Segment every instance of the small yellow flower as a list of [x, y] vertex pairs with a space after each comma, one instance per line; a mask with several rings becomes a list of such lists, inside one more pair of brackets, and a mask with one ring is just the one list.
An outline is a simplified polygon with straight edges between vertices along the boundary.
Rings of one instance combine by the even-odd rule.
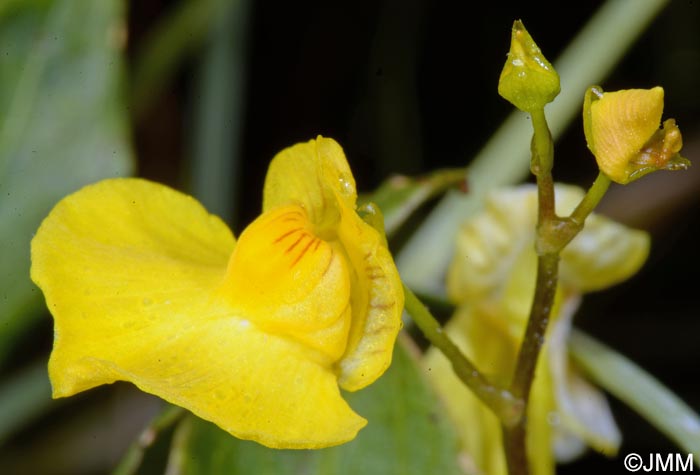
[[60, 201], [44, 221], [32, 242], [32, 278], [43, 291], [55, 322], [55, 341], [48, 368], [54, 397], [63, 397], [122, 379], [213, 422], [239, 438], [251, 439], [273, 448], [319, 448], [350, 441], [366, 423], [343, 400], [339, 389], [358, 390], [375, 381], [389, 366], [404, 302], [399, 277], [382, 235], [357, 216], [355, 183], [342, 150], [335, 141], [322, 137], [283, 150], [272, 160], [264, 188], [264, 213], [244, 230], [237, 243], [227, 226], [191, 198], [167, 187], [140, 179], [109, 179], [87, 187]]
[[583, 112], [584, 130], [588, 147], [595, 156], [599, 167], [610, 179], [621, 184], [626, 184], [656, 170], [673, 170], [686, 169], [691, 163], [679, 155], [682, 145], [682, 137], [674, 119], [664, 120], [663, 127], [659, 129], [664, 103], [664, 91], [660, 86], [649, 89], [634, 89], [605, 93], [597, 86], [593, 86], [586, 92]]
[[[648, 255], [649, 241], [647, 233], [628, 229], [596, 214], [588, 216], [585, 228], [562, 252], [559, 284], [546, 341], [537, 369], [528, 407], [527, 449], [533, 475], [553, 475], [555, 458], [562, 461], [575, 457], [588, 445], [604, 453], [614, 453], [620, 444], [620, 435], [603, 395], [586, 381], [569, 363], [566, 344], [574, 313], [578, 307], [582, 293], [602, 289], [627, 279], [639, 269]], [[537, 263], [534, 245], [537, 214], [537, 194], [535, 186], [526, 186], [495, 192], [487, 198], [485, 211], [463, 225], [458, 236], [455, 258], [448, 274], [448, 293], [458, 305], [456, 313], [445, 330], [483, 372], [505, 386], [511, 377], [532, 301]], [[430, 377], [446, 401], [448, 410], [460, 428], [463, 447], [481, 474], [498, 475], [507, 473], [502, 447], [500, 425], [497, 419], [454, 375], [447, 360], [437, 351], [431, 349], [426, 358]], [[583, 191], [575, 187], [556, 185], [558, 214], [567, 215], [583, 197]]]

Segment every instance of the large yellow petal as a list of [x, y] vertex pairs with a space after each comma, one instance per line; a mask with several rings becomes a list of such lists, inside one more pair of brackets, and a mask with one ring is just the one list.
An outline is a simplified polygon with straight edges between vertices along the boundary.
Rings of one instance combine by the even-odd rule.
[[208, 214], [195, 200], [163, 186], [136, 179], [117, 179], [91, 185], [61, 201], [44, 221], [32, 243], [32, 278], [42, 289], [55, 320], [55, 343], [48, 367], [55, 397], [68, 396], [90, 388], [120, 380], [131, 381], [140, 388], [186, 408], [239, 437], [252, 439], [272, 447], [315, 448], [338, 444], [351, 439], [366, 422], [354, 413], [340, 396], [335, 374], [312, 359], [307, 348], [294, 340], [262, 332], [247, 315], [240, 315], [215, 293], [225, 275], [228, 258], [235, 244], [232, 234], [219, 219]]

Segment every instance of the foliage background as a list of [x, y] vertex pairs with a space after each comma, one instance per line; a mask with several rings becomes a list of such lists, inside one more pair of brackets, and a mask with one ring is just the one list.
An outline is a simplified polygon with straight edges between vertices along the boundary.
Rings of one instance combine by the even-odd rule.
[[[598, 7], [597, 2], [570, 2], [567, 6], [513, 1], [481, 3], [479, 14], [464, 2], [431, 2], [427, 0], [339, 1], [188, 1], [146, 0], [127, 3], [125, 57], [129, 69], [123, 78], [118, 68], [99, 70], [123, 82], [117, 106], [128, 120], [128, 136], [139, 175], [194, 192], [239, 231], [259, 213], [261, 187], [269, 159], [283, 147], [321, 134], [336, 138], [344, 147], [361, 190], [370, 191], [392, 173], [415, 174], [441, 167], [463, 167], [512, 109], [495, 91], [508, 44], [511, 21], [521, 18], [548, 58], [554, 59]], [[603, 203], [604, 212], [624, 222], [653, 232], [651, 259], [637, 277], [615, 289], [587, 297], [576, 323], [647, 369], [696, 409], [700, 408], [699, 375], [697, 278], [700, 258], [696, 243], [700, 240], [700, 168], [683, 174], [658, 174], [626, 187], [615, 187]], [[122, 383], [51, 405], [0, 446], [0, 466], [15, 467], [18, 473], [108, 473], [158, 404]], [[676, 117], [685, 137], [685, 156], [694, 161], [700, 149], [700, 5], [691, 1], [674, 1], [661, 13], [602, 85], [607, 90], [662, 85], [666, 92], [666, 117]], [[554, 179], [588, 186], [597, 172], [584, 141], [580, 119], [559, 139], [555, 153]], [[43, 313], [38, 323], [16, 337], [8, 358], [0, 368], [0, 382], [11, 379], [33, 362], [46, 360], [51, 347], [51, 319]], [[620, 453], [675, 452], [674, 447], [632, 411], [613, 400], [613, 408], [625, 439]], [[65, 141], [89, 131], [58, 127], [74, 122], [81, 98], [89, 101], [88, 91], [78, 89], [76, 103], [48, 105], [46, 126]], [[155, 58], [177, 58], [163, 75], [147, 71], [158, 62], [141, 62], [161, 27], [174, 12], [183, 12], [181, 25], [156, 50]], [[620, 470], [621, 462], [590, 454], [579, 462], [561, 467], [560, 474], [588, 473], [592, 470]], [[65, 165], [28, 183], [37, 189], [58, 182], [71, 184], [76, 172]], [[216, 159], [227, 162], [224, 176], [207, 177], [206, 169]], [[79, 15], [67, 18], [70, 28], [90, 30]], [[0, 9], [0, 19], [21, 33], [22, 25], [13, 24], [11, 14]], [[396, 251], [417, 221], [406, 226], [394, 245]], [[0, 91], [10, 65], [3, 62]], [[13, 45], [5, 42], [0, 48], [7, 55]], [[51, 97], [51, 90], [43, 90], [41, 98]], [[5, 114], [10, 100], [0, 102]], [[42, 137], [38, 129], [29, 141]]]

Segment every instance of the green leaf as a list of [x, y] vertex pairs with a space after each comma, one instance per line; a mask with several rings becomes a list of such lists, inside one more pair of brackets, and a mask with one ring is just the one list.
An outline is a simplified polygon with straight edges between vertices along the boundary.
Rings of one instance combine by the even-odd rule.
[[23, 369], [16, 374], [0, 383], [0, 446], [19, 428], [59, 404], [51, 399], [51, 391], [47, 371], [46, 362], [42, 360]]
[[415, 178], [400, 175], [394, 176], [383, 182], [378, 189], [369, 195], [361, 197], [361, 202], [370, 201], [379, 206], [384, 217], [385, 233], [390, 237], [409, 217], [416, 209], [429, 200], [451, 188], [466, 184], [466, 169], [450, 169], [438, 170], [427, 175]]
[[587, 372], [591, 379], [632, 408], [686, 452], [692, 454], [696, 465], [700, 466], [700, 418], [688, 405], [656, 379], [625, 357], [580, 331], [574, 330], [570, 338], [570, 352], [575, 361]]
[[14, 4], [0, 16], [0, 144], [0, 334], [0, 363], [20, 333], [31, 325], [40, 314], [41, 302], [40, 293], [29, 280], [29, 254], [30, 240], [43, 218], [60, 198], [86, 184], [108, 176], [127, 175], [131, 168], [131, 152], [128, 137], [127, 111], [120, 94], [123, 71], [121, 58], [125, 43], [124, 4], [119, 0], [58, 0], [49, 2], [34, 1]]
[[238, 440], [211, 424], [193, 416], [186, 419], [177, 430], [167, 472], [188, 475], [223, 473], [230, 475], [255, 473], [259, 475], [312, 474], [383, 475], [387, 474], [422, 475], [427, 473], [460, 474], [457, 464], [457, 440], [451, 428], [443, 418], [441, 407], [428, 387], [404, 341], [396, 346], [393, 364], [382, 378], [369, 387], [358, 392], [346, 395], [347, 400], [356, 411], [368, 419], [369, 423], [352, 442], [336, 447], [318, 450], [276, 450], [267, 448], [253, 442]]
[[[192, 193], [205, 207], [208, 211], [221, 217], [229, 223], [239, 207], [235, 183], [241, 183], [242, 157], [240, 153], [245, 115], [247, 65], [248, 33], [252, 9], [252, 0], [238, 0], [234, 2], [226, 2], [226, 9], [211, 16], [208, 41], [202, 53], [202, 60], [199, 68], [195, 94], [198, 99], [194, 104], [193, 123], [190, 132], [192, 156], [190, 162]], [[193, 4], [208, 3], [199, 1]]]

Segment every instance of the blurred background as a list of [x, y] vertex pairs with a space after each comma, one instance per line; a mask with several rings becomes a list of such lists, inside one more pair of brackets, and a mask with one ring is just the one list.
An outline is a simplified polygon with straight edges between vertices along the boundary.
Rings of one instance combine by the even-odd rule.
[[[394, 173], [416, 175], [439, 168], [466, 166], [513, 108], [495, 92], [515, 19], [521, 18], [547, 57], [554, 60], [603, 2], [570, 2], [566, 6], [515, 1], [480, 2], [478, 12], [467, 3], [412, 0], [297, 1], [143, 0], [138, 2], [73, 0], [5, 0], [0, 5], [0, 261], [0, 402], [33, 407], [21, 419], [0, 421], [0, 465], [2, 473], [109, 473], [159, 402], [120, 383], [63, 401], [50, 402], [44, 366], [51, 348], [52, 326], [39, 294], [28, 282], [28, 243], [39, 222], [61, 196], [102, 177], [136, 174], [194, 194], [239, 232], [260, 212], [262, 183], [269, 160], [283, 147], [321, 135], [335, 138], [344, 148], [361, 191], [370, 191]], [[652, 255], [640, 274], [617, 288], [586, 297], [575, 323], [647, 369], [693, 407], [700, 410], [698, 289], [700, 226], [700, 167], [684, 173], [658, 173], [626, 187], [614, 186], [602, 205], [602, 212], [653, 234]], [[665, 117], [675, 117], [684, 135], [684, 156], [695, 162], [700, 149], [700, 5], [690, 0], [675, 0], [661, 10], [606, 78], [600, 78], [604, 90], [663, 86], [666, 92]], [[579, 115], [556, 142], [554, 179], [588, 187], [598, 171], [586, 147]], [[620, 453], [676, 452], [674, 446], [626, 406], [611, 401], [625, 441]], [[591, 469], [621, 471], [621, 461], [590, 453], [579, 461], [560, 467], [560, 474], [590, 473]], [[398, 251], [412, 229], [405, 225], [393, 246]], [[431, 203], [419, 211], [418, 219], [429, 212]]]

